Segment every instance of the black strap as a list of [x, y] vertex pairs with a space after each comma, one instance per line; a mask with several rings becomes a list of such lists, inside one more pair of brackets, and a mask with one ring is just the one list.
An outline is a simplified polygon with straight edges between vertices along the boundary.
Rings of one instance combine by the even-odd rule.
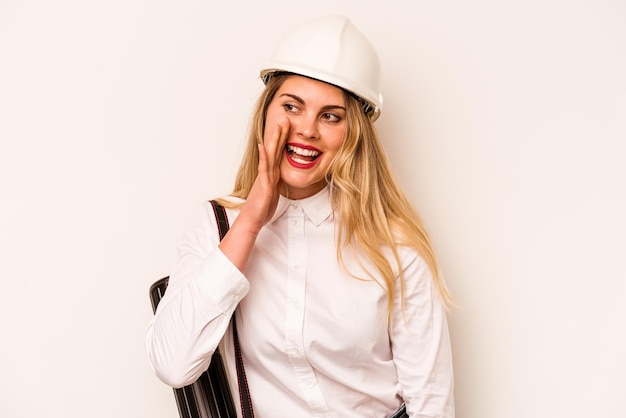
[[[237, 377], [239, 389], [240, 400], [242, 412], [244, 418], [253, 418], [254, 416], [252, 405], [241, 352], [236, 325], [235, 313], [233, 313], [232, 322], [234, 342]], [[210, 200], [212, 205], [217, 222], [219, 232], [220, 240], [221, 241], [229, 230], [229, 224], [225, 208], [216, 201], [214, 200]]]
[[406, 405], [404, 404], [402, 404], [400, 408], [390, 416], [387, 418], [408, 418], [408, 415], [406, 411]]

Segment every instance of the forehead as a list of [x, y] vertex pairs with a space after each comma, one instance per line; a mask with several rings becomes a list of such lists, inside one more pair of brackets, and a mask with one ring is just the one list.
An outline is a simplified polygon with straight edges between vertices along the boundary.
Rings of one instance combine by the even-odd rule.
[[343, 90], [340, 88], [325, 82], [298, 75], [291, 75], [285, 80], [276, 93], [276, 98], [284, 94], [295, 95], [305, 101], [305, 103], [316, 104], [323, 106], [332, 105], [345, 107]]

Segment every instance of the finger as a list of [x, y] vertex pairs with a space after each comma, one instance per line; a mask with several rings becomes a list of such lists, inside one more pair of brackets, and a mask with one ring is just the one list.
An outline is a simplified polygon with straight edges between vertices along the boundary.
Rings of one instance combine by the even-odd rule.
[[277, 167], [280, 162], [288, 133], [289, 131], [289, 122], [288, 118], [284, 117], [277, 123], [268, 138], [264, 138], [264, 144], [266, 148], [269, 169]]
[[279, 135], [277, 143], [277, 147], [275, 151], [276, 159], [277, 166], [279, 166], [282, 159], [284, 155], [284, 151], [289, 134], [290, 126], [290, 120], [286, 117], [280, 121], [278, 125], [280, 129], [278, 133]]

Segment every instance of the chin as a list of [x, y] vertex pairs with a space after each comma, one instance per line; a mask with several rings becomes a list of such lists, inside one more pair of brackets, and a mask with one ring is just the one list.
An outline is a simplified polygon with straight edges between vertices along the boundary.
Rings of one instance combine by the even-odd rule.
[[320, 181], [309, 183], [295, 182], [291, 182], [283, 180], [286, 186], [286, 197], [293, 199], [301, 199], [306, 198], [312, 196], [322, 190], [326, 186], [326, 182], [320, 182]]

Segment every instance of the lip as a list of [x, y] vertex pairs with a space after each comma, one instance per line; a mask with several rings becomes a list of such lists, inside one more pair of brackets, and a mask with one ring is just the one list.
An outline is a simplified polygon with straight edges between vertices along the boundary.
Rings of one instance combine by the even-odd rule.
[[[296, 143], [288, 143], [285, 147], [284, 153], [285, 157], [289, 164], [296, 168], [303, 169], [310, 169], [317, 165], [318, 161], [319, 161], [322, 154], [322, 151], [312, 146]], [[300, 148], [317, 152], [320, 154], [315, 160], [310, 163], [304, 164], [299, 162], [292, 159], [288, 151], [288, 146], [292, 146]]]

